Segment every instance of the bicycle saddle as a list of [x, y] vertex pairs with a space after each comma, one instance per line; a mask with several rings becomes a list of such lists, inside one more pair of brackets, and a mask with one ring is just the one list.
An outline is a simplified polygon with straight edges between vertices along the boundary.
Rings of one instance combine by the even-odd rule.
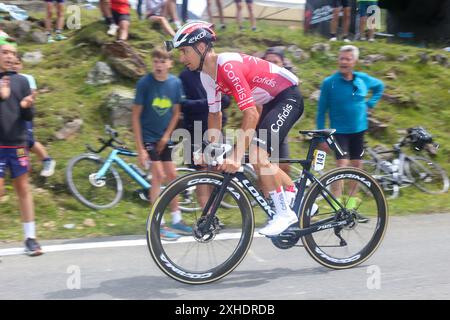
[[323, 137], [327, 137], [333, 134], [336, 130], [337, 129], [322, 129], [320, 130], [300, 130], [299, 133], [302, 134], [311, 134], [317, 136]]

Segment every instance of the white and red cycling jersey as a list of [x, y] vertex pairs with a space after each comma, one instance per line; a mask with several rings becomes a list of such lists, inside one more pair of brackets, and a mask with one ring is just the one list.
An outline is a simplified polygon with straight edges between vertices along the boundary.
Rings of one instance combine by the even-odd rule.
[[248, 55], [236, 53], [223, 53], [218, 55], [216, 80], [212, 79], [208, 74], [201, 72], [200, 78], [207, 94], [207, 98], [209, 107], [209, 112], [219, 112], [221, 109], [221, 93], [233, 95], [241, 111], [256, 105], [263, 105], [269, 102], [285, 89], [298, 84], [298, 78], [292, 73], [286, 69], [264, 60]]

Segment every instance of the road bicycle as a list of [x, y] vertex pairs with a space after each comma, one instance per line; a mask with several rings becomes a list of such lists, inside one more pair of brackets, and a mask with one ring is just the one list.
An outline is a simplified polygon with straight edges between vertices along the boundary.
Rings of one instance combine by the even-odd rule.
[[[104, 130], [110, 137], [106, 140], [102, 138], [97, 139], [103, 144], [100, 148], [96, 150], [87, 144], [86, 146], [89, 153], [82, 154], [71, 159], [68, 164], [66, 170], [66, 179], [69, 189], [75, 198], [88, 207], [97, 210], [105, 209], [113, 207], [122, 199], [124, 191], [123, 183], [117, 168], [121, 168], [126, 174], [140, 186], [138, 193], [140, 198], [145, 201], [149, 201], [148, 197], [148, 193], [151, 187], [151, 175], [146, 173], [133, 163], [129, 163], [123, 160], [120, 156], [133, 157], [137, 157], [137, 153], [130, 150], [118, 138], [118, 132], [107, 125]], [[186, 212], [193, 210], [191, 207], [186, 207], [185, 204], [189, 204], [192, 190], [185, 190], [182, 196], [179, 200], [180, 210]], [[176, 169], [178, 176], [196, 171], [190, 168], [181, 167]], [[106, 160], [99, 156], [99, 154], [107, 148], [113, 148]]]
[[[147, 242], [150, 253], [159, 268], [168, 276], [178, 281], [189, 284], [204, 284], [219, 280], [234, 270], [244, 258], [250, 247], [255, 231], [255, 216], [249, 197], [256, 201], [268, 218], [272, 218], [275, 213], [265, 197], [245, 175], [239, 171], [233, 174], [208, 171], [189, 174], [175, 180], [162, 192], [153, 207], [147, 221]], [[273, 237], [268, 237], [277, 248], [286, 249], [296, 247], [300, 239], [310, 256], [323, 266], [335, 269], [346, 269], [359, 265], [368, 259], [380, 245], [385, 234], [388, 222], [388, 207], [382, 189], [374, 178], [362, 170], [354, 168], [338, 168], [328, 171], [318, 178], [310, 170], [320, 171], [324, 168], [326, 153], [315, 149], [323, 138], [334, 151], [344, 154], [333, 138], [334, 129], [320, 130], [300, 131], [301, 134], [308, 134], [312, 136], [306, 160], [292, 159], [279, 159], [283, 163], [296, 163], [304, 167], [296, 183], [298, 191], [293, 208], [299, 218], [299, 222], [291, 226], [281, 234]], [[186, 222], [193, 227], [192, 234], [170, 243], [161, 239], [160, 232], [162, 220], [170, 220], [169, 203], [187, 189], [194, 186], [209, 188], [208, 201], [186, 218]], [[210, 165], [221, 163], [226, 152], [232, 148], [230, 145], [212, 145]], [[224, 196], [233, 201], [238, 208], [233, 210], [221, 208], [220, 204]], [[220, 228], [220, 222], [225, 222], [227, 229]], [[305, 188], [308, 180], [311, 183], [305, 195]]]
[[[434, 144], [434, 150], [438, 150], [439, 144], [433, 143], [431, 135], [426, 132], [424, 128], [411, 128], [407, 130], [407, 134], [396, 144], [393, 145], [392, 149], [379, 151], [372, 148], [366, 145], [365, 148], [366, 159], [363, 160], [363, 167], [367, 172], [371, 173], [383, 188], [386, 193], [390, 195], [389, 198], [397, 198], [400, 193], [400, 189], [406, 187], [413, 185], [424, 192], [432, 194], [439, 194], [447, 192], [449, 188], [449, 179], [447, 174], [443, 168], [425, 156], [411, 156], [405, 153], [402, 148], [410, 145], [416, 151], [422, 151], [427, 144]], [[385, 155], [389, 155], [386, 159]]]

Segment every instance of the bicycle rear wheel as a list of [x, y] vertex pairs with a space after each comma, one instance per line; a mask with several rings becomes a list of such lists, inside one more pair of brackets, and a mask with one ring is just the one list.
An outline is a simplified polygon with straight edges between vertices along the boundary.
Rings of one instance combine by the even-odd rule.
[[412, 180], [414, 185], [421, 190], [427, 193], [434, 194], [438, 194], [447, 192], [449, 188], [449, 179], [445, 171], [440, 166], [428, 159], [424, 157], [411, 157], [406, 160], [405, 171], [406, 175]]
[[121, 200], [123, 193], [122, 181], [117, 171], [111, 166], [102, 179], [96, 179], [96, 174], [104, 164], [105, 160], [93, 154], [84, 154], [70, 160], [66, 170], [66, 179], [69, 189], [76, 199], [88, 207], [97, 210], [105, 209], [113, 207]]
[[[147, 221], [147, 239], [148, 247], [152, 257], [160, 269], [170, 277], [178, 281], [189, 284], [204, 284], [218, 280], [225, 276], [238, 266], [245, 256], [251, 244], [254, 230], [254, 218], [251, 206], [245, 193], [236, 182], [230, 181], [226, 194], [231, 194], [229, 200], [233, 199], [237, 209], [224, 209], [219, 206], [211, 225], [206, 231], [201, 228], [205, 225], [207, 216], [202, 217], [202, 209], [198, 210], [189, 215], [184, 215], [183, 219], [187, 225], [193, 227], [193, 232], [174, 241], [168, 241], [163, 232], [165, 227], [170, 227], [170, 205], [187, 189], [193, 186], [200, 190], [208, 187], [211, 191], [207, 194], [206, 201], [215, 192], [215, 188], [220, 188], [223, 180], [223, 175], [209, 172], [198, 172], [178, 178], [164, 190], [154, 205]], [[200, 208], [204, 200], [200, 201], [199, 194], [195, 193], [194, 198]], [[221, 229], [220, 222], [226, 223], [227, 229]], [[173, 228], [171, 231], [176, 232]]]
[[[376, 251], [384, 236], [388, 221], [388, 210], [386, 200], [380, 187], [374, 179], [364, 171], [353, 168], [338, 168], [328, 172], [321, 177], [320, 182], [335, 198], [342, 205], [340, 206], [315, 182], [305, 198], [305, 203], [301, 214], [300, 225], [302, 229], [319, 225], [326, 227], [326, 224], [338, 221], [346, 221], [342, 226], [322, 230], [303, 237], [302, 242], [313, 259], [324, 266], [335, 269], [344, 269], [353, 267], [365, 261]], [[312, 207], [314, 203], [319, 207], [318, 212], [313, 212]]]

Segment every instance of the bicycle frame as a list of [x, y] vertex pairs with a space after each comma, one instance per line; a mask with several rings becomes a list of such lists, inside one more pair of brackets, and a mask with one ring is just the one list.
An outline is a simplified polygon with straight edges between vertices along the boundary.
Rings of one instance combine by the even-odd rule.
[[147, 181], [133, 169], [130, 167], [131, 166], [118, 156], [121, 155], [132, 157], [137, 157], [137, 153], [129, 151], [122, 149], [114, 149], [109, 155], [101, 169], [96, 173], [96, 179], [102, 179], [114, 163], [118, 165], [121, 168], [133, 179], [143, 188], [147, 190], [151, 188], [151, 186], [148, 181]]
[[[241, 172], [235, 173], [228, 173], [224, 175], [224, 179], [220, 188], [215, 188], [212, 193], [203, 211], [202, 216], [207, 216], [208, 224], [212, 223], [214, 217], [226, 191], [229, 183], [232, 179], [236, 178], [241, 184], [256, 201], [268, 217], [272, 218], [275, 213], [267, 202], [265, 198], [245, 175]], [[301, 208], [303, 204], [302, 201], [304, 194], [307, 181], [315, 182], [320, 186], [322, 195], [327, 202], [333, 207], [333, 203], [338, 205], [341, 209], [345, 209], [334, 196], [310, 171], [313, 158], [313, 153], [321, 139], [314, 137], [311, 143], [306, 160], [292, 159], [280, 159], [279, 163], [299, 163], [303, 168], [297, 187], [299, 191], [296, 196], [294, 204], [294, 211], [299, 218], [302, 212]], [[291, 227], [286, 231], [295, 232], [297, 236], [301, 237], [315, 232], [333, 228], [347, 224], [347, 221], [337, 221], [332, 217], [313, 224], [309, 228], [302, 229], [295, 227]], [[212, 215], [207, 213], [212, 211]]]

